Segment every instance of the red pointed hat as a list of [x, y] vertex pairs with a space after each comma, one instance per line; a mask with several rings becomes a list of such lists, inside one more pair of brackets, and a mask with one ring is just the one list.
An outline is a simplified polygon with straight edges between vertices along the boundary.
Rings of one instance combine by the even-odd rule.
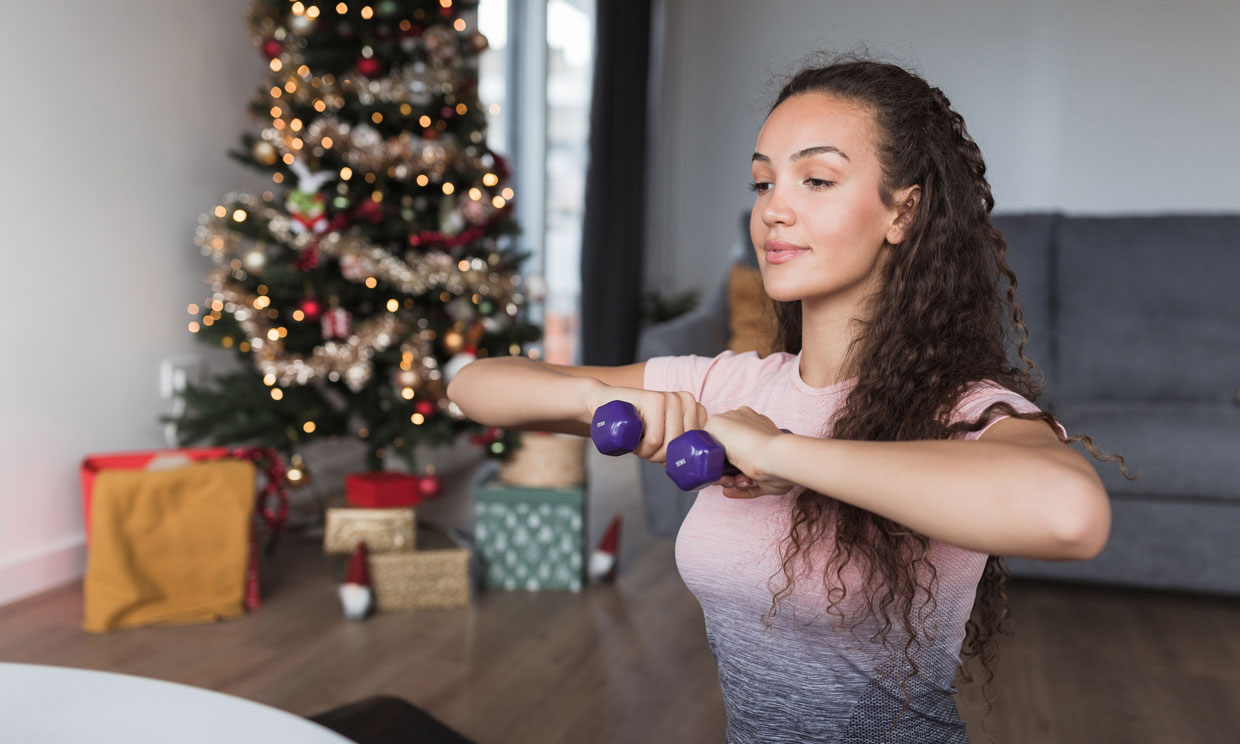
[[611, 522], [604, 536], [596, 549], [603, 552], [614, 555], [618, 552], [620, 527], [621, 523], [621, 515], [616, 515]]
[[352, 584], [357, 584], [363, 586], [370, 586], [370, 580], [368, 568], [367, 553], [366, 543], [359, 541], [354, 551], [351, 556], [346, 576], [345, 583]]

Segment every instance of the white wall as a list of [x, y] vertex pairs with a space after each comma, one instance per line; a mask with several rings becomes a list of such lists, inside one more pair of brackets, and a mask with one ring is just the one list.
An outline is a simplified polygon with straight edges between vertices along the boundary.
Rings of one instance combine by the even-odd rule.
[[175, 354], [204, 352], [188, 330], [187, 304], [202, 301], [208, 288], [201, 282], [208, 264], [191, 241], [198, 214], [211, 209], [229, 189], [262, 189], [262, 179], [225, 156], [247, 125], [245, 107], [264, 70], [264, 61], [250, 43], [243, 22], [246, 0], [172, 3], [144, 0], [115, 3], [0, 1], [0, 69], [3, 73], [0, 137], [5, 155], [0, 190], [0, 271], [4, 278], [0, 298], [0, 395], [4, 395], [0, 426], [0, 604], [80, 576], [84, 561], [77, 464], [87, 453], [165, 446], [157, 416], [168, 408], [158, 392], [158, 361]]
[[1240, 169], [1240, 97], [1236, 81], [1240, 65], [1240, 4], [1230, 0], [1187, 0], [1176, 4], [1147, 0], [910, 0], [745, 2], [741, 0], [663, 0], [662, 77], [655, 89], [648, 173], [647, 288], [668, 291], [696, 288], [709, 293], [724, 275], [730, 250], [738, 240], [737, 215], [751, 204], [749, 159], [766, 111], [778, 91], [779, 79], [795, 71], [805, 55], [817, 50], [851, 51], [863, 45], [878, 56], [910, 66], [947, 94], [981, 148], [998, 211], [1059, 210], [1071, 213], [1232, 212], [1240, 211], [1234, 176]]

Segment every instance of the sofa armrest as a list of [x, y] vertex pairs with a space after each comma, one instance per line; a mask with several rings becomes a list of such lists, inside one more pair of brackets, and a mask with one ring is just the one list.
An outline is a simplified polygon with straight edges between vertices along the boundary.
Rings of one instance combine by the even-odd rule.
[[649, 326], [639, 334], [637, 354], [640, 362], [657, 356], [694, 355], [714, 357], [726, 348], [728, 336], [727, 282], [725, 278], [703, 304], [686, 314], [668, 321]]

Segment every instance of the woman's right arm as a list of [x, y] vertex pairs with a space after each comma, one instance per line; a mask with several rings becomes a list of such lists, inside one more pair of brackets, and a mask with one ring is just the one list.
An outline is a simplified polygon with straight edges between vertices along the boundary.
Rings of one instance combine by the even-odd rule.
[[666, 442], [687, 430], [704, 428], [707, 411], [687, 392], [657, 392], [643, 390], [644, 362], [624, 366], [604, 367], [553, 365], [518, 356], [479, 358], [462, 368], [450, 382], [446, 392], [468, 418], [483, 424], [515, 430], [559, 432], [588, 437], [595, 409], [612, 400], [626, 400], [636, 407], [643, 420], [645, 433], [635, 455], [662, 463]]

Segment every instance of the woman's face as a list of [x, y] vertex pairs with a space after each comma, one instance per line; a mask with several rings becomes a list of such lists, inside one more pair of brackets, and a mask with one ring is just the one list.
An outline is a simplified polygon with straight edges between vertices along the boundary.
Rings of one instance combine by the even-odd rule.
[[749, 226], [766, 290], [771, 298], [783, 302], [837, 297], [856, 302], [873, 291], [887, 238], [897, 243], [902, 237], [892, 226], [898, 211], [885, 206], [879, 196], [880, 167], [875, 150], [872, 117], [867, 111], [824, 93], [809, 93], [791, 96], [773, 110], [760, 131], [751, 167], [756, 195]]

